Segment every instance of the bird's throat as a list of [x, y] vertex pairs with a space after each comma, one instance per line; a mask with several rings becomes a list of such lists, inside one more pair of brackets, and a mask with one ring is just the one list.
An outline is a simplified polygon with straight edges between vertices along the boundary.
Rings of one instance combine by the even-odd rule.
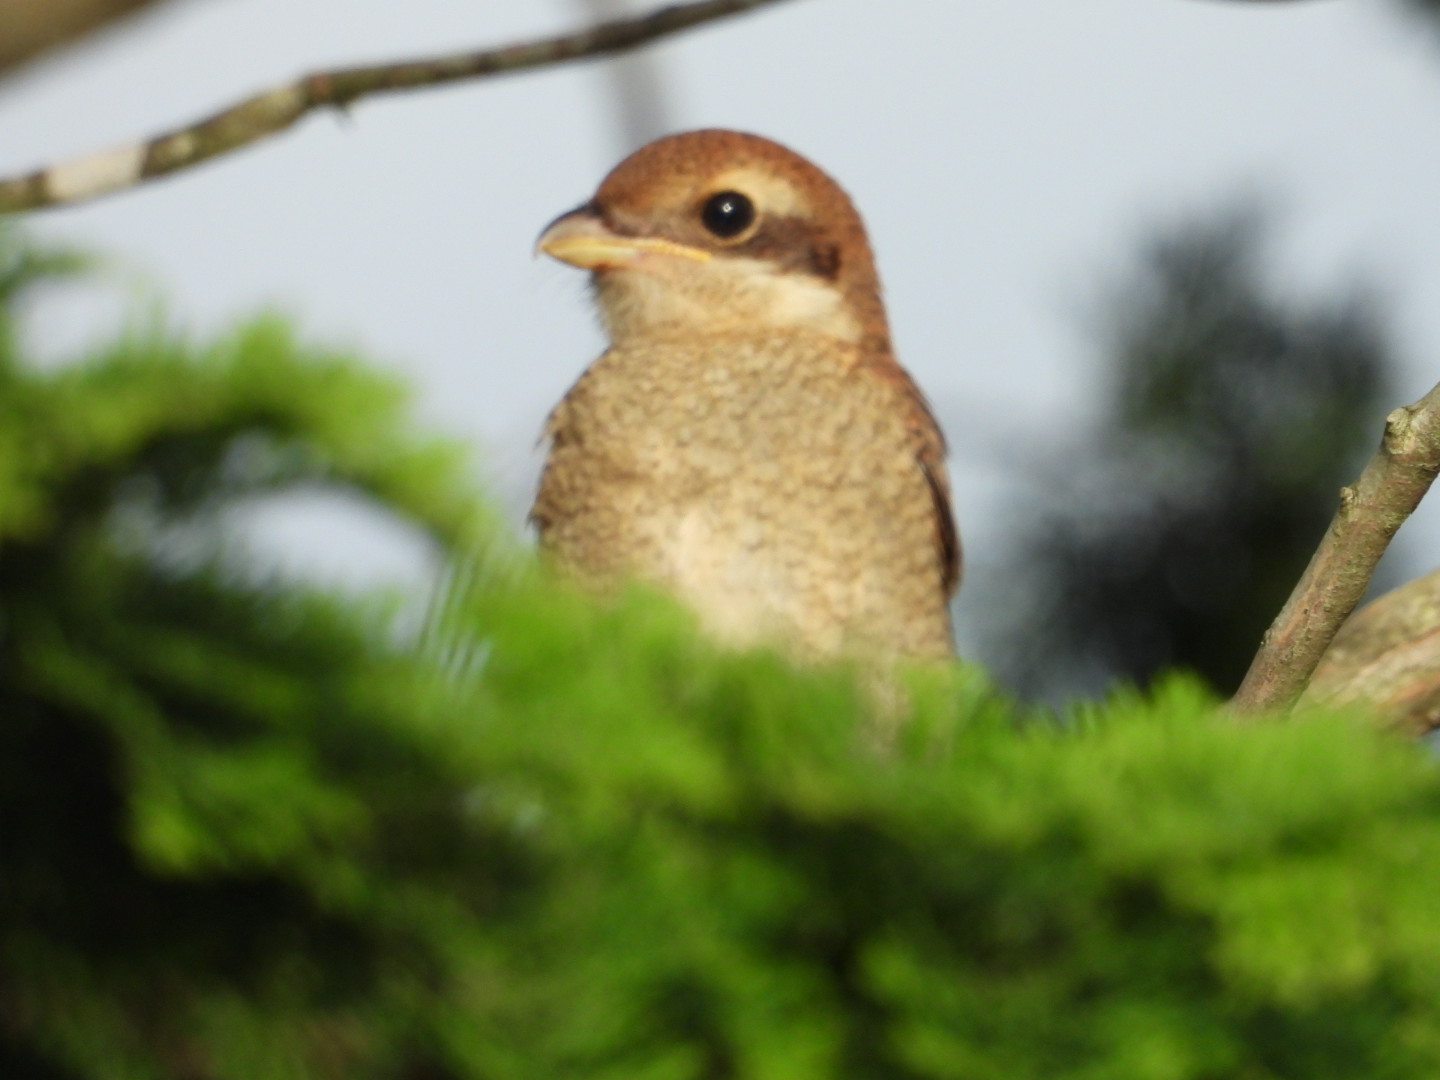
[[744, 334], [762, 336], [769, 332], [809, 332], [853, 345], [862, 337], [862, 322], [835, 283], [809, 274], [776, 269], [757, 259], [717, 258], [701, 266], [668, 259], [663, 266], [601, 270], [592, 275], [600, 316], [614, 346], [655, 336], [680, 337]]

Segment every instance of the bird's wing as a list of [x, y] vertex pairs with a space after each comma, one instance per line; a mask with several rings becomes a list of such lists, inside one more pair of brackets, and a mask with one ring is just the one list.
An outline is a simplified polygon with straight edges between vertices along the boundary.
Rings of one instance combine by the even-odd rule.
[[947, 595], [958, 587], [962, 569], [962, 549], [953, 513], [948, 474], [945, 463], [947, 448], [943, 434], [923, 393], [910, 375], [893, 358], [886, 356], [883, 360], [868, 363], [863, 366], [873, 376], [888, 384], [898, 392], [916, 459], [930, 491], [933, 506], [936, 551], [942, 570], [942, 578]]

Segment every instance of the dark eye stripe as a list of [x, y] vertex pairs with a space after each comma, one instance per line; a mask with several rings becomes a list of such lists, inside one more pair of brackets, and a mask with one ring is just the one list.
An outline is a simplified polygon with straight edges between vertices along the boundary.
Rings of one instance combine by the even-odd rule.
[[767, 218], [758, 230], [733, 250], [772, 262], [784, 268], [832, 280], [839, 276], [842, 262], [840, 248], [824, 231], [805, 219], [795, 217]]

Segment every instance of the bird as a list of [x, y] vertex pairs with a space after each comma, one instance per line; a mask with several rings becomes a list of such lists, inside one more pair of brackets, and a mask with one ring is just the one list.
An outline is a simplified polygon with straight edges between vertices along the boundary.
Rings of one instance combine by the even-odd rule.
[[714, 638], [741, 647], [773, 643], [802, 658], [871, 657], [888, 662], [954, 657], [949, 601], [961, 578], [961, 548], [951, 506], [944, 437], [921, 390], [895, 358], [872, 250], [861, 218], [839, 183], [798, 153], [759, 135], [709, 128], [661, 137], [619, 162], [588, 201], [554, 219], [537, 239], [537, 251], [587, 271], [608, 347], [579, 377], [545, 422], [548, 452], [530, 517], [543, 558], [588, 583], [607, 584], [636, 578], [676, 595]]

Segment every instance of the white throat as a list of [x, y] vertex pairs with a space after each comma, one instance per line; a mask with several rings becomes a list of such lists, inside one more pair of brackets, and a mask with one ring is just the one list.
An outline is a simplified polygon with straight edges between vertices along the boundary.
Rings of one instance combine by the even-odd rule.
[[626, 338], [658, 334], [704, 334], [782, 330], [807, 330], [853, 344], [861, 338], [861, 325], [846, 303], [844, 294], [832, 283], [814, 275], [780, 270], [761, 260], [720, 256], [702, 264], [668, 258], [639, 268], [610, 270], [596, 277], [596, 294], [602, 320], [614, 344], [621, 344]]

